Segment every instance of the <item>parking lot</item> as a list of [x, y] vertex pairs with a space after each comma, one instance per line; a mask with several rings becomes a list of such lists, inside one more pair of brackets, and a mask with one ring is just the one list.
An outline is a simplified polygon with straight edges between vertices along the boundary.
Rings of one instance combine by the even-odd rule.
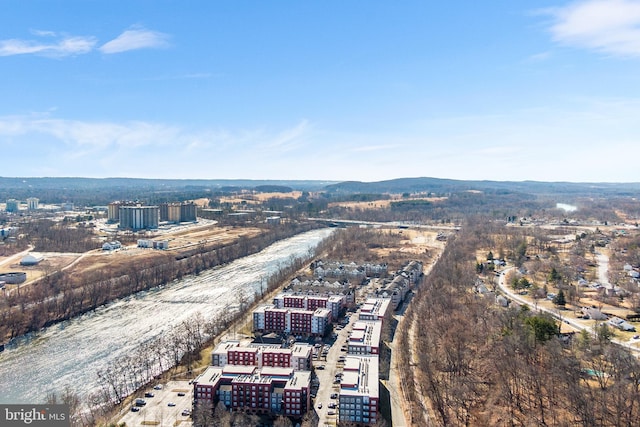
[[335, 426], [337, 423], [337, 414], [338, 408], [337, 401], [342, 375], [342, 370], [347, 352], [346, 347], [348, 336], [358, 316], [357, 312], [350, 315], [349, 319], [346, 323], [334, 329], [336, 336], [331, 345], [327, 345], [327, 352], [326, 357], [321, 357], [313, 363], [315, 371], [320, 383], [317, 391], [317, 395], [314, 401], [314, 408], [319, 417], [319, 426]]
[[[139, 396], [147, 403], [141, 406], [136, 406], [135, 401], [128, 407], [127, 412], [119, 421], [119, 423], [125, 422], [127, 426], [148, 426], [152, 425], [163, 426], [177, 426], [181, 425], [186, 426], [191, 425], [191, 418], [184, 410], [191, 412], [192, 392], [192, 386], [186, 381], [171, 381], [167, 383], [159, 385], [155, 388], [150, 387], [146, 389], [144, 394], [152, 393], [153, 396]], [[132, 411], [133, 407], [139, 408], [139, 410]]]

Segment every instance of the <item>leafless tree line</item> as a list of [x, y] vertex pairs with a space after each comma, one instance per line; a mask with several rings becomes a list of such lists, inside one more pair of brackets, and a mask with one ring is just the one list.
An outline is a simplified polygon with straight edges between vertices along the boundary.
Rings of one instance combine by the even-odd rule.
[[207, 269], [230, 262], [238, 258], [258, 252], [274, 242], [311, 229], [314, 224], [301, 224], [288, 227], [279, 227], [270, 229], [255, 237], [242, 237], [232, 244], [213, 247], [200, 247], [187, 254], [176, 257], [167, 254], [142, 261], [106, 269], [97, 269], [83, 275], [77, 275], [67, 271], [50, 272], [41, 280], [29, 286], [7, 294], [6, 298], [0, 299], [0, 337], [12, 338], [73, 317], [94, 309], [110, 301], [130, 295], [140, 291], [167, 284], [188, 274], [198, 274]]

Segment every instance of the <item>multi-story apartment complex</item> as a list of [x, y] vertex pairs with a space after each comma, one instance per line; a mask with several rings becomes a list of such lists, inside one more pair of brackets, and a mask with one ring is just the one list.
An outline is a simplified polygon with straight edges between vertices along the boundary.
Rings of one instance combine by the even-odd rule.
[[181, 203], [164, 203], [159, 206], [160, 221], [164, 221], [176, 223], [185, 222], [192, 222], [197, 220], [196, 211], [196, 205], [192, 202], [183, 202]]
[[276, 308], [296, 308], [314, 311], [318, 308], [325, 308], [330, 310], [333, 318], [338, 318], [342, 309], [346, 304], [346, 299], [344, 295], [318, 296], [299, 295], [287, 293], [281, 293], [274, 297], [273, 303]]
[[253, 330], [263, 332], [288, 333], [298, 335], [324, 335], [333, 318], [330, 310], [322, 308], [318, 308], [312, 311], [301, 308], [277, 308], [273, 305], [259, 307], [253, 311]]
[[182, 203], [180, 206], [180, 222], [192, 222], [197, 220], [197, 211], [196, 206], [192, 201], [187, 203]]
[[347, 341], [348, 354], [359, 355], [367, 355], [371, 354], [376, 355], [380, 353], [380, 343], [382, 327], [382, 321], [356, 321]]
[[30, 197], [32, 198], [27, 198], [27, 207], [29, 211], [33, 211], [38, 210], [39, 206], [39, 200], [38, 198]]
[[19, 211], [20, 202], [18, 200], [14, 199], [8, 199], [7, 201], [6, 199], [5, 211], [8, 212], [14, 213]]
[[154, 229], [158, 228], [159, 222], [159, 206], [144, 206], [138, 205], [136, 206], [119, 206], [119, 220], [120, 224], [119, 227], [125, 229], [139, 230], [146, 229]]
[[240, 342], [235, 340], [227, 340], [219, 343], [214, 349], [211, 354], [211, 365], [220, 367], [228, 364], [228, 351], [240, 346]]
[[365, 302], [361, 307], [358, 319], [361, 320], [380, 320], [382, 321], [389, 310], [391, 302], [391, 299], [387, 298], [368, 298]]
[[310, 395], [311, 375], [310, 371], [296, 371], [292, 368], [244, 366], [227, 365], [223, 367], [211, 366], [193, 381], [195, 404], [209, 403], [215, 406], [220, 400], [229, 408], [260, 414], [282, 415], [299, 418], [310, 408]]
[[108, 204], [107, 211], [108, 215], [107, 219], [109, 223], [116, 223], [120, 221], [120, 208], [123, 206], [135, 206], [136, 204], [132, 202], [120, 201], [115, 201]]
[[294, 343], [290, 348], [284, 348], [274, 345], [259, 345], [241, 346], [239, 341], [223, 341], [211, 352], [211, 364], [214, 366], [224, 366], [228, 364], [263, 367], [275, 367], [292, 368], [295, 370], [309, 370], [310, 368], [313, 347], [309, 344], [305, 343]]
[[378, 356], [347, 356], [345, 362], [344, 371], [339, 393], [339, 423], [354, 423], [362, 425], [375, 425], [378, 419], [379, 399]]
[[179, 223], [180, 221], [180, 203], [164, 203], [159, 205], [159, 209], [160, 221], [166, 221], [170, 222]]

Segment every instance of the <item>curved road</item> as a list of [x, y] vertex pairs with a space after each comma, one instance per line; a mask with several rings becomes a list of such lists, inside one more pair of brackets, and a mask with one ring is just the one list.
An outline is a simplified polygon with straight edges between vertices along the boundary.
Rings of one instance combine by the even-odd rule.
[[[579, 330], [586, 330], [592, 334], [593, 321], [586, 325], [582, 322], [562, 316], [561, 311], [557, 309], [551, 309], [537, 305], [517, 294], [512, 291], [509, 287], [505, 285], [505, 279], [506, 273], [516, 268], [514, 267], [508, 267], [500, 272], [498, 284], [500, 289], [508, 298], [517, 302], [528, 306], [534, 311], [548, 313], [558, 320], [568, 324]], [[608, 259], [605, 254], [599, 254], [599, 257], [602, 256], [606, 258], [606, 262], [600, 263], [598, 265], [598, 278], [607, 277]], [[640, 356], [640, 349], [628, 343], [613, 339], [612, 341], [632, 351], [636, 356]]]

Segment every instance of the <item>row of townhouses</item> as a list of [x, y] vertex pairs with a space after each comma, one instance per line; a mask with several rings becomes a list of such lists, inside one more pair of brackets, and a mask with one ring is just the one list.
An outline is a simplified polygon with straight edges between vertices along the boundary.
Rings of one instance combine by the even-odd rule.
[[374, 276], [378, 277], [387, 273], [387, 264], [373, 264], [371, 263], [357, 264], [353, 262], [347, 264], [336, 261], [326, 261], [318, 260], [312, 263], [313, 275], [318, 278], [323, 278], [327, 277], [336, 278], [344, 278], [361, 279]]

